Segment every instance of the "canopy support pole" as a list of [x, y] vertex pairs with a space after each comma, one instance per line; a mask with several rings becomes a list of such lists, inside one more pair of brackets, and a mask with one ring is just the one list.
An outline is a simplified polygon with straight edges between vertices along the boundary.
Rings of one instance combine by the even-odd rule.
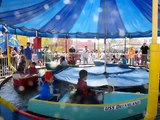
[[126, 55], [126, 43], [127, 37], [125, 37], [124, 44], [124, 55]]
[[67, 47], [67, 38], [65, 38], [65, 52], [67, 53], [68, 52]]
[[107, 34], [106, 36], [107, 32], [107, 28], [105, 27], [107, 27], [106, 18], [106, 0], [104, 0], [104, 45], [105, 59], [105, 70], [104, 74], [108, 73], [107, 72], [106, 69], [107, 60], [106, 47], [106, 38]]
[[94, 46], [94, 51], [92, 52], [95, 52], [96, 48], [96, 37], [94, 40], [93, 48]]
[[154, 120], [157, 114], [158, 102], [159, 85], [159, 80], [160, 74], [159, 76], [160, 68], [160, 51], [159, 53], [160, 48], [160, 44], [157, 44], [157, 40], [158, 26], [158, 0], [153, 0], [152, 3], [152, 42], [150, 46], [150, 59], [149, 76], [149, 86], [148, 101], [147, 110], [145, 118], [145, 120]]
[[36, 31], [36, 37], [38, 37], [38, 31]]
[[[11, 59], [9, 46], [8, 41], [8, 31], [5, 31], [6, 39], [6, 43], [7, 51], [8, 65], [13, 71], [14, 72], [16, 72], [17, 71], [15, 67], [11, 64]], [[7, 29], [7, 28], [6, 27], [6, 29]]]
[[97, 38], [98, 42], [98, 59], [100, 59], [100, 49], [99, 44], [100, 46], [99, 42], [99, 38]]
[[106, 49], [106, 36], [104, 39], [104, 45], [105, 57], [105, 70], [104, 74], [107, 74], [106, 66], [107, 62], [107, 58]]

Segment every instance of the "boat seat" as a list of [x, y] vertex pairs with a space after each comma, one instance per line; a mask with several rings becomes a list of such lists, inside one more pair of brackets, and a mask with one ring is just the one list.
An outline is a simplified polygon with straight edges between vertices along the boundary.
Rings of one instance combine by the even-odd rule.
[[59, 101], [59, 102], [70, 103], [70, 95], [71, 97], [74, 93], [69, 92], [65, 94]]
[[97, 96], [84, 96], [82, 95], [82, 91], [78, 90], [72, 95], [71, 95], [69, 99], [70, 99], [70, 103], [83, 104], [99, 104], [103, 102], [101, 100], [100, 102], [97, 98]]
[[70, 103], [82, 103], [79, 101], [81, 100], [77, 98], [81, 96], [77, 96], [77, 92], [73, 91], [70, 92], [66, 93], [59, 101], [59, 102]]
[[96, 99], [100, 96], [83, 96], [81, 92], [82, 91], [73, 91], [75, 92], [72, 91], [67, 93], [59, 100], [59, 102], [68, 103], [84, 104], [99, 104], [103, 103], [103, 98], [100, 100]]

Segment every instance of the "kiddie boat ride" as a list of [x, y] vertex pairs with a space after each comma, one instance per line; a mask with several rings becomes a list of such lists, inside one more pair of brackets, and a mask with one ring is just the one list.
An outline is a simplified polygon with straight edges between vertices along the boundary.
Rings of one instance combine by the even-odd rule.
[[38, 74], [32, 74], [34, 75], [26, 74], [19, 74], [15, 73], [14, 75], [13, 73], [13, 83], [15, 90], [17, 90], [19, 92], [24, 92], [27, 88], [28, 87], [33, 87], [37, 86], [38, 80]]
[[74, 93], [75, 95], [75, 90], [71, 90], [73, 91], [68, 92], [62, 96], [60, 100], [57, 102], [40, 100], [38, 95], [35, 97], [29, 100], [28, 106], [28, 110], [29, 112], [38, 114], [53, 118], [67, 119], [70, 120], [105, 120], [103, 119], [112, 120], [116, 120], [126, 118], [133, 116], [140, 115], [144, 113], [146, 109], [147, 103], [147, 95], [145, 94], [132, 93], [122, 92], [110, 92], [112, 93], [104, 92], [99, 97], [103, 100], [101, 100], [100, 104], [84, 104], [76, 103], [72, 100]]
[[[7, 95], [5, 94], [0, 97], [0, 116], [1, 116], [6, 120], [15, 120], [13, 119], [22, 120], [32, 120], [30, 119], [39, 120], [48, 120], [51, 118], [67, 119], [71, 120], [73, 119], [80, 120], [78, 119], [87, 120], [94, 119], [103, 120], [105, 119], [110, 120], [114, 120], [126, 118], [128, 119], [132, 119], [142, 117], [143, 112], [145, 112], [147, 104], [147, 94], [121, 92], [117, 92], [113, 91], [112, 93], [112, 86], [107, 88], [106, 86], [102, 86], [98, 88], [91, 88], [96, 91], [98, 100], [100, 101], [99, 103], [85, 102], [79, 103], [74, 99], [75, 91], [74, 89], [66, 92], [62, 92], [62, 95], [58, 101], [58, 102], [41, 100], [40, 101], [39, 96], [37, 91], [35, 95], [35, 92], [31, 91], [28, 93], [30, 96], [29, 98], [28, 94], [24, 99], [24, 95], [20, 97], [19, 93], [18, 95], [14, 94], [17, 99], [15, 98], [11, 95], [15, 91], [12, 91], [13, 88], [9, 88], [13, 83], [9, 83], [11, 84], [5, 84], [8, 86], [2, 88], [1, 92], [2, 92], [6, 91], [8, 87], [9, 89], [11, 89], [10, 90], [6, 92], [12, 93]], [[28, 106], [21, 107], [18, 105], [23, 103], [26, 99], [26, 104], [24, 104]], [[24, 100], [20, 102], [18, 99]], [[18, 103], [14, 102], [18, 100]], [[6, 100], [2, 99], [5, 98]], [[110, 91], [110, 93], [107, 92]], [[13, 99], [14, 101], [11, 100]]]

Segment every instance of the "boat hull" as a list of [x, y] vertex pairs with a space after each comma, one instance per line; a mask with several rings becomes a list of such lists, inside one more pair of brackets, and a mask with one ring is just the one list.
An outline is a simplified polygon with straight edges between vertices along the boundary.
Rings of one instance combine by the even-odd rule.
[[21, 92], [26, 91], [24, 90], [28, 87], [34, 87], [38, 85], [38, 75], [33, 75], [31, 76], [31, 75], [23, 78], [15, 79], [13, 76], [13, 84], [15, 89]]
[[[58, 102], [44, 101], [34, 98], [29, 101], [28, 108], [29, 111], [43, 115], [50, 117], [73, 120], [91, 120], [95, 119], [104, 120], [114, 120], [121, 119], [133, 116], [140, 114], [144, 114], [142, 113], [145, 112], [147, 101], [147, 96], [145, 95], [131, 93], [130, 95], [133, 95], [132, 99], [128, 99], [127, 96], [130, 94], [115, 93], [111, 93], [109, 94], [105, 94], [104, 99], [104, 104], [83, 104], [65, 103], [68, 101], [66, 95]], [[119, 101], [118, 99], [123, 99]], [[117, 94], [121, 94], [120, 96]], [[120, 97], [122, 98], [117, 98]]]
[[45, 65], [47, 70], [52, 70], [57, 72], [58, 71], [64, 70], [65, 69], [69, 67], [78, 67], [78, 65], [61, 65], [55, 66], [51, 64], [53, 63], [46, 63]]

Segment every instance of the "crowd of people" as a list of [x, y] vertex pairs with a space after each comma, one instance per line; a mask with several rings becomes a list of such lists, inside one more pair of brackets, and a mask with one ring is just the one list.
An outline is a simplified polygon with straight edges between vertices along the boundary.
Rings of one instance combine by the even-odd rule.
[[[73, 45], [70, 47], [68, 55], [66, 52], [58, 53], [57, 51], [53, 52], [52, 53], [48, 46], [43, 49], [44, 50], [40, 49], [36, 50], [36, 55], [35, 53], [31, 46], [31, 45], [28, 41], [27, 44], [26, 48], [25, 48], [22, 46], [21, 45], [19, 50], [15, 47], [10, 47], [10, 52], [12, 59], [12, 63], [18, 70], [18, 65], [21, 65], [21, 61], [25, 61], [25, 65], [24, 72], [30, 66], [32, 62], [34, 62], [39, 65], [41, 65], [45, 62], [49, 62], [54, 61], [59, 62], [59, 64], [64, 65], [69, 65], [67, 64], [73, 65], [77, 64], [78, 60], [80, 64], [93, 64], [94, 62], [94, 60], [99, 59], [103, 60], [109, 63], [130, 64], [128, 65], [141, 65], [146, 66], [148, 61], [149, 61], [148, 56], [149, 47], [148, 47], [145, 42], [138, 51], [136, 49], [132, 47], [128, 49], [128, 53], [124, 54], [114, 53], [105, 53], [105, 51], [101, 51], [99, 54], [97, 50], [89, 50], [87, 46], [84, 46], [84, 47], [83, 51], [79, 52], [78, 49], [77, 51]], [[0, 58], [4, 58], [4, 54], [2, 54], [2, 50], [0, 47]]]
[[[98, 52], [97, 50], [93, 51], [89, 50], [87, 46], [84, 46], [84, 48], [80, 55], [81, 56], [80, 59], [81, 60], [83, 64], [87, 64], [91, 63], [91, 65], [94, 61], [94, 60], [98, 59], [103, 60], [109, 63], [116, 63], [123, 64], [136, 65], [147, 66], [148, 63], [146, 62], [149, 62], [149, 48], [146, 44], [145, 42], [140, 48], [141, 49], [135, 49], [134, 47], [130, 47], [126, 53], [105, 53], [105, 51], [101, 51], [99, 55], [98, 56]], [[71, 55], [72, 54], [75, 53], [76, 49], [72, 46], [69, 51]]]

